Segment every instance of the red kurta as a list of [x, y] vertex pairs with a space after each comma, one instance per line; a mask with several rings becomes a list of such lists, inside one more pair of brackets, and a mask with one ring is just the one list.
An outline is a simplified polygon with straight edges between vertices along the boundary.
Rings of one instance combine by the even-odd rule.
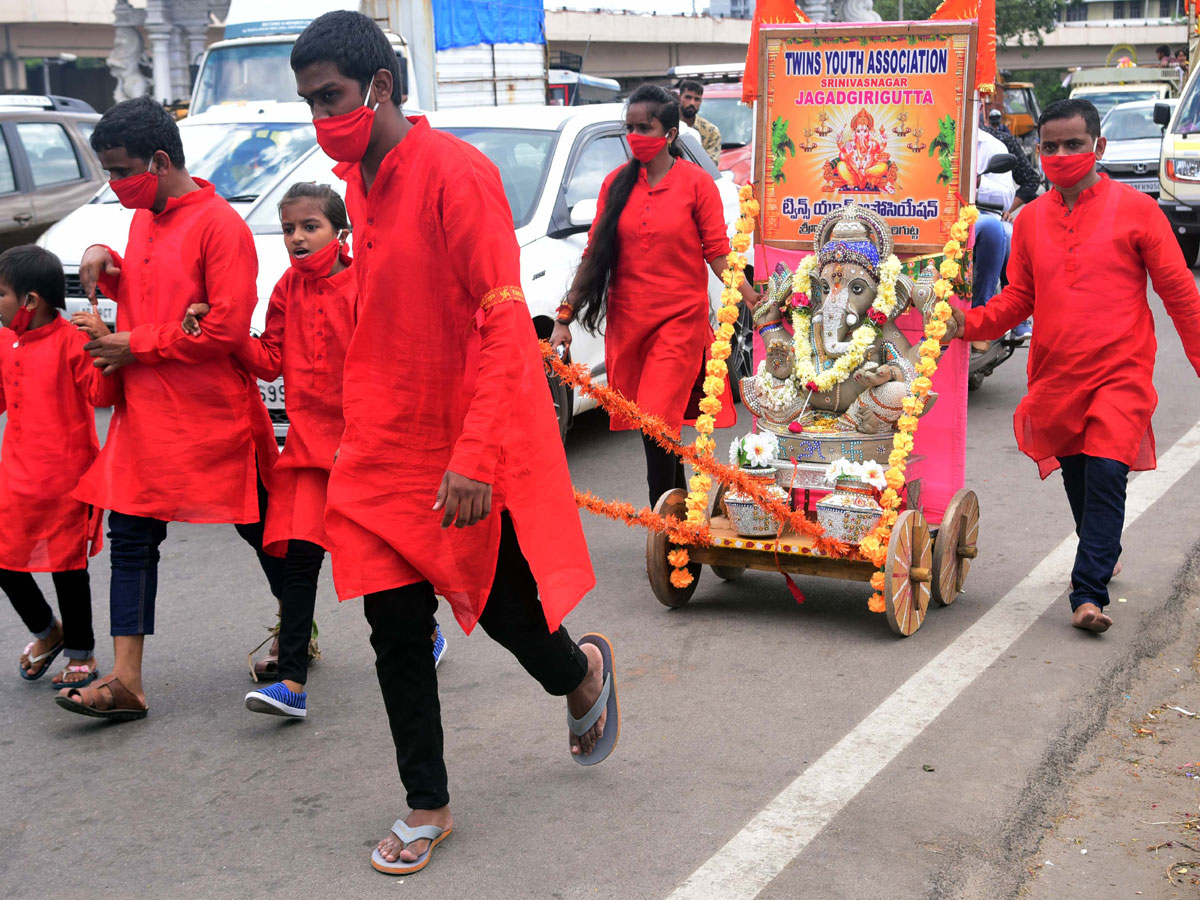
[[983, 307], [966, 312], [966, 340], [995, 340], [1032, 314], [1036, 322], [1028, 359], [1028, 393], [1018, 406], [1013, 420], [1019, 448], [1038, 463], [1043, 478], [1059, 466], [1056, 458], [1081, 453], [1118, 460], [1136, 470], [1153, 469], [1156, 463], [1151, 418], [1158, 401], [1152, 379], [1157, 344], [1146, 292], [1146, 272], [1175, 325], [1192, 366], [1200, 373], [1200, 294], [1167, 221], [1152, 198], [1102, 175], [1098, 184], [1082, 192], [1072, 210], [1068, 210], [1058, 190], [1051, 190], [1027, 205], [1015, 224], [1006, 288]]
[[[265, 481], [275, 456], [269, 418], [253, 380], [231, 355], [248, 340], [251, 316], [257, 301], [256, 285], [257, 259], [250, 231], [239, 215], [205, 181], [195, 180], [201, 189], [170, 200], [161, 214], [139, 209], [131, 223], [125, 257], [112, 253], [121, 274], [101, 279], [102, 292], [117, 299], [117, 330], [128, 333], [136, 362], [123, 368], [123, 396], [117, 401], [105, 445], [73, 494], [79, 500], [123, 513], [172, 521], [248, 524], [259, 520], [256, 480], [256, 445]], [[180, 325], [188, 306], [199, 301], [211, 305], [200, 337], [185, 335]]]
[[[712, 179], [700, 167], [678, 158], [663, 179], [650, 188], [644, 166], [617, 223], [618, 252], [611, 276], [606, 304], [605, 329], [605, 355], [608, 384], [645, 411], [659, 416], [678, 433], [714, 335], [709, 319], [708, 264], [730, 252], [720, 195]], [[727, 378], [718, 427], [727, 427], [737, 422]], [[601, 189], [595, 222], [599, 222], [611, 184], [621, 168], [607, 175]], [[614, 416], [610, 425], [615, 431], [635, 428], [634, 422]]]
[[328, 548], [324, 524], [328, 478], [344, 427], [342, 382], [346, 351], [354, 330], [357, 284], [349, 256], [341, 256], [347, 268], [329, 277], [307, 278], [290, 266], [273, 290], [262, 337], [248, 342], [238, 356], [254, 376], [270, 382], [283, 375], [289, 427], [286, 442], [273, 470], [264, 535], [265, 549], [274, 554], [285, 552], [288, 540], [305, 540]]
[[[478, 151], [417, 117], [412, 130], [385, 158], [366, 196], [359, 164], [337, 166], [335, 172], [347, 182], [347, 203], [353, 223], [359, 304], [357, 325], [345, 364], [345, 430], [330, 479], [326, 519], [337, 589], [342, 599], [428, 580], [450, 603], [461, 626], [470, 632], [482, 611], [493, 580], [500, 536], [500, 511], [507, 510], [537, 582], [548, 625], [553, 629], [595, 583], [534, 329], [521, 292], [519, 248], [497, 168]], [[473, 527], [441, 529], [442, 512], [431, 509], [446, 469], [493, 486], [492, 514]]]
[[0, 411], [9, 413], [0, 456], [0, 515], [5, 537], [0, 542], [0, 569], [28, 572], [60, 572], [87, 568], [87, 558], [101, 550], [103, 510], [71, 498], [70, 493], [99, 451], [93, 406], [112, 406], [120, 392], [121, 375], [102, 376], [82, 346], [90, 339], [59, 316], [50, 323], [17, 336], [12, 330], [0, 328]]

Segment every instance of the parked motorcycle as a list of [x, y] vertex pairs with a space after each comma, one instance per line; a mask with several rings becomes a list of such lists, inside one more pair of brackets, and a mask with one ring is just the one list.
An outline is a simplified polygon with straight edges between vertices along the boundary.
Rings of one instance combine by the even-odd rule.
[[[992, 341], [987, 351], [976, 351], [972, 349], [970, 357], [968, 387], [970, 391], [978, 390], [983, 384], [985, 378], [992, 374], [996, 368], [1011, 358], [1017, 348], [1023, 344], [1024, 339], [1012, 337], [1011, 332], [1002, 338]], [[997, 174], [1010, 171], [1014, 168], [1016, 161], [1012, 155], [1006, 153], [993, 156], [982, 174]], [[1004, 210], [1002, 206], [977, 200], [976, 205], [982, 215], [1002, 216]], [[1001, 288], [1006, 284], [1005, 270], [1007, 265], [1007, 257], [1001, 271]]]

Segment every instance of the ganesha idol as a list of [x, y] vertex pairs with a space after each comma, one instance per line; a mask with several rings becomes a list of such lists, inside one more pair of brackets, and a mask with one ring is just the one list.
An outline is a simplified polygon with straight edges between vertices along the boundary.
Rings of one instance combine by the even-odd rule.
[[[741, 380], [740, 389], [746, 406], [759, 418], [759, 427], [778, 436], [782, 457], [802, 463], [811, 481], [836, 459], [887, 461], [905, 397], [917, 375], [918, 353], [894, 322], [911, 304], [931, 316], [936, 273], [930, 265], [916, 281], [901, 274], [888, 224], [873, 212], [851, 203], [825, 217], [816, 229], [814, 254], [802, 260], [795, 274], [779, 264], [753, 316], [767, 352], [755, 375]], [[783, 327], [785, 316], [794, 330], [792, 335]], [[931, 394], [924, 409], [929, 410], [936, 395]]]

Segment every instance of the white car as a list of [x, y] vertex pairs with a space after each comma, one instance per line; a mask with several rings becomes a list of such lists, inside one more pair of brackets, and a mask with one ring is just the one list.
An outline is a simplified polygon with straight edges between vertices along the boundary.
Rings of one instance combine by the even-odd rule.
[[[522, 288], [539, 337], [548, 337], [553, 327], [555, 311], [566, 294], [583, 252], [603, 177], [629, 159], [620, 104], [575, 107], [534, 107], [449, 110], [428, 114], [432, 126], [455, 134], [480, 149], [497, 165], [510, 206], [521, 254]], [[228, 197], [242, 211], [254, 235], [259, 264], [257, 286], [260, 300], [252, 325], [257, 333], [264, 326], [267, 302], [275, 285], [289, 264], [278, 216], [278, 202], [291, 184], [304, 181], [324, 182], [343, 192], [344, 184], [332, 174], [333, 162], [312, 143], [292, 167], [271, 182], [251, 204], [248, 191]], [[101, 197], [70, 216], [46, 236], [45, 245], [60, 255], [68, 272], [68, 311], [85, 306], [78, 283], [78, 261], [83, 249], [103, 234], [123, 243], [131, 213]], [[721, 192], [728, 227], [732, 230], [738, 207], [736, 185], [719, 174], [694, 134], [683, 133], [679, 142], [686, 156], [710, 173]], [[575, 328], [571, 360], [588, 365], [597, 384], [605, 382], [603, 338]], [[551, 377], [550, 382], [564, 436], [573, 416], [596, 405]], [[283, 384], [259, 384], [280, 439], [287, 434]], [[752, 330], [741, 328], [732, 364], [734, 377], [749, 373]], [[710, 273], [710, 308], [718, 307], [721, 284]], [[195, 157], [185, 133], [185, 148], [192, 173], [206, 178], [206, 171], [189, 161]], [[101, 309], [106, 320], [116, 315], [111, 303]], [[305, 104], [275, 104], [294, 108], [308, 116]], [[212, 154], [201, 154], [197, 159], [207, 162]]]
[[1158, 171], [1163, 131], [1163, 127], [1154, 123], [1153, 118], [1155, 105], [1164, 104], [1173, 110], [1179, 101], [1175, 99], [1161, 100], [1143, 100], [1115, 105], [1104, 115], [1101, 125], [1101, 135], [1108, 140], [1103, 157], [1099, 160], [1098, 169], [1109, 176], [1153, 197], [1158, 197], [1160, 189]]

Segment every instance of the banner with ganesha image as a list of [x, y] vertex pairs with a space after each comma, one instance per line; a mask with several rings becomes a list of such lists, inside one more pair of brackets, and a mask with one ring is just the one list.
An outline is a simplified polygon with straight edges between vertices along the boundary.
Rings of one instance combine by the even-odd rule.
[[973, 171], [975, 110], [973, 96], [976, 27], [974, 23], [916, 22], [910, 23], [762, 28], [757, 154], [757, 195], [763, 198], [758, 240], [781, 249], [810, 249], [818, 222], [836, 208], [852, 202], [870, 208], [890, 222], [900, 257], [941, 250], [963, 200], [973, 197], [975, 179], [961, 176]]

